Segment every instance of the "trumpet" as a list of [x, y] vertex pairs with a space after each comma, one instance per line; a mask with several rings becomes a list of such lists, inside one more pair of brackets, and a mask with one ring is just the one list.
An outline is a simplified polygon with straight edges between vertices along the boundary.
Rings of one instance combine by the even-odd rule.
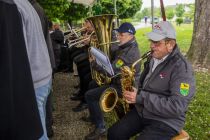
[[76, 37], [79, 37], [78, 33], [87, 29], [87, 27], [83, 27], [77, 30], [71, 29], [65, 32], [64, 35], [66, 33], [65, 37], [68, 38], [69, 38], [74, 35], [76, 35]]
[[[87, 36], [89, 37], [83, 38], [78, 38], [74, 40], [70, 40], [68, 44], [69, 48], [74, 47], [72, 46], [79, 45], [81, 48], [82, 46], [78, 44], [80, 44], [87, 40], [89, 40], [94, 33], [94, 31], [92, 31], [90, 35]], [[72, 43], [73, 42], [75, 43]], [[84, 46], [84, 45], [83, 44], [83, 46]]]

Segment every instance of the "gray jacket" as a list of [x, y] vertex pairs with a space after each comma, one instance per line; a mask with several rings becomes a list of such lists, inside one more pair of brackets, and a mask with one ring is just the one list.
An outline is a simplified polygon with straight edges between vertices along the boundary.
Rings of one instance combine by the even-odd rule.
[[23, 25], [23, 29], [26, 46], [31, 70], [34, 87], [37, 88], [47, 84], [51, 79], [52, 77], [52, 70], [48, 51], [46, 42], [43, 33], [41, 24], [40, 19], [37, 13], [29, 2], [28, 0], [14, 0], [15, 3], [21, 15]]
[[32, 5], [36, 11], [40, 19], [42, 27], [43, 32], [47, 46], [49, 54], [51, 65], [51, 66], [54, 70], [56, 68], [55, 59], [53, 48], [49, 32], [48, 27], [48, 19], [44, 11], [44, 10], [39, 4], [36, 0], [29, 0], [29, 1]]
[[177, 46], [176, 46], [173, 51], [163, 62], [159, 64], [148, 79], [146, 85], [144, 82], [146, 76], [149, 72], [152, 65], [150, 63], [152, 59], [146, 62], [144, 71], [142, 73], [140, 80], [140, 87], [139, 92], [137, 96], [136, 105], [135, 105], [140, 116], [146, 118], [155, 120], [160, 121], [168, 125], [173, 128], [178, 132], [184, 127], [186, 111], [187, 111], [188, 105], [195, 93], [195, 84], [192, 67], [191, 66], [182, 55], [179, 50]]

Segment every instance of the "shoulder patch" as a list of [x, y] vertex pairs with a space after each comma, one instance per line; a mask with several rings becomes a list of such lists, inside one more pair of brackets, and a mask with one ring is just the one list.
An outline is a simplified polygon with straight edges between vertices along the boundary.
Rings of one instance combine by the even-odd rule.
[[181, 83], [180, 86], [180, 94], [184, 95], [182, 96], [187, 96], [189, 94], [189, 90], [190, 86], [188, 83]]
[[118, 59], [115, 64], [116, 67], [119, 68], [122, 66], [123, 66], [124, 62], [122, 61], [124, 60]]

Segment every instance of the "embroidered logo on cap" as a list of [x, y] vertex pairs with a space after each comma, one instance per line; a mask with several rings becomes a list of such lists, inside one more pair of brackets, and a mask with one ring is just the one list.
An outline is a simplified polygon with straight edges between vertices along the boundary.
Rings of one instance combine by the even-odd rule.
[[128, 31], [128, 32], [133, 34], [133, 32], [130, 28]]
[[161, 30], [162, 30], [160, 26], [161, 25], [156, 24], [155, 26], [154, 24], [154, 29]]

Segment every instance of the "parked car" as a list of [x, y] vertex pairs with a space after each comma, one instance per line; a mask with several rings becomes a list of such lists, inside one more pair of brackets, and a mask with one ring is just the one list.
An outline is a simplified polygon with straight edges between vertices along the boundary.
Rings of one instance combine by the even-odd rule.
[[[160, 21], [158, 17], [153, 17], [153, 20], [155, 24], [159, 23], [159, 21]], [[150, 23], [152, 24], [152, 18], [148, 18], [150, 19]]]

